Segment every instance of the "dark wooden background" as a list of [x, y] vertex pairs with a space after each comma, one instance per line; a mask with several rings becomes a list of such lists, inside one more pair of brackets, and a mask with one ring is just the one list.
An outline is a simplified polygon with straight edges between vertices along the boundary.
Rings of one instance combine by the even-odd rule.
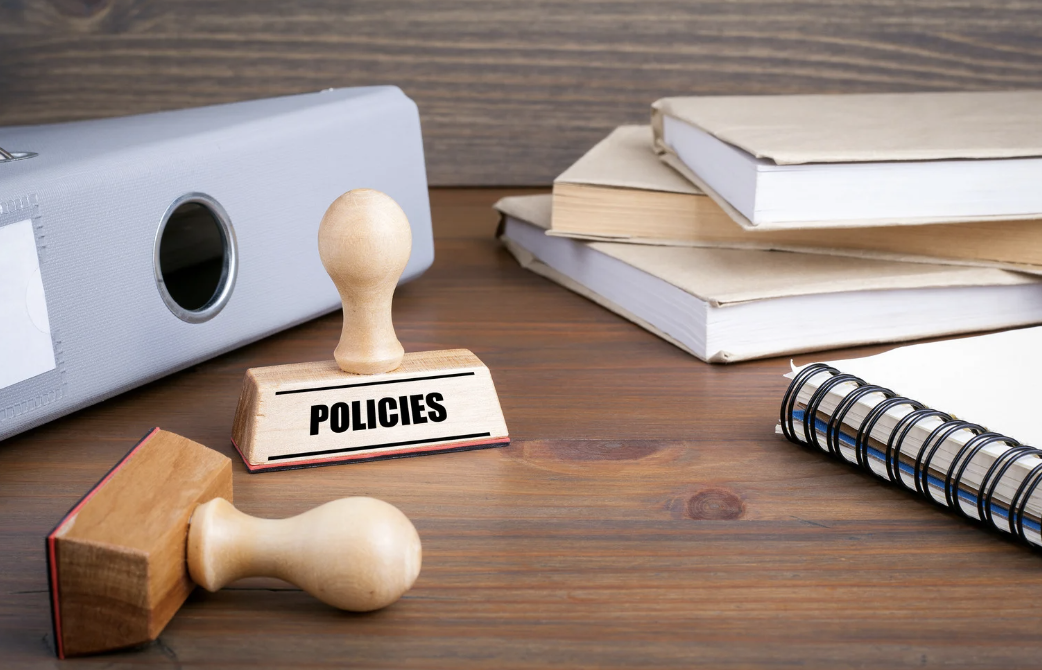
[[59, 121], [170, 109], [347, 86], [396, 83], [418, 102], [423, 120], [430, 180], [433, 185], [544, 185], [615, 125], [645, 120], [650, 101], [666, 95], [1042, 88], [1042, 3], [1026, 1], [903, 0], [750, 0], [529, 2], [481, 0], [303, 0], [1, 0], [0, 5], [0, 125]]

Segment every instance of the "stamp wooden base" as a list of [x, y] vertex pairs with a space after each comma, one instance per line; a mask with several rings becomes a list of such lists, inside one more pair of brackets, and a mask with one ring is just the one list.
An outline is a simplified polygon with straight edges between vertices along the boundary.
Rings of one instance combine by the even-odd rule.
[[232, 461], [225, 456], [178, 435], [155, 428], [120, 461], [57, 525], [46, 541], [54, 636], [59, 657], [82, 655], [138, 644], [156, 639], [194, 587], [185, 560], [189, 521], [196, 506], [216, 498], [232, 499]]
[[232, 440], [250, 472], [373, 460], [507, 445], [510, 439], [489, 369], [468, 349], [407, 353], [399, 367], [384, 374], [360, 375], [345, 373], [334, 360], [251, 369], [247, 371], [233, 426]]

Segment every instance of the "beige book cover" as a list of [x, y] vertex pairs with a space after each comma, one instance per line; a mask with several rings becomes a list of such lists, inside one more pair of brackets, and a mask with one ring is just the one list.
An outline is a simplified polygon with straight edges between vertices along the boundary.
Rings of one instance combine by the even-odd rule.
[[624, 126], [617, 128], [554, 181], [551, 234], [582, 239], [652, 244], [781, 250], [909, 262], [978, 265], [1042, 274], [1042, 221], [1036, 219], [860, 228], [825, 228], [810, 230], [762, 230], [742, 228], [714, 201], [656, 156], [650, 126]]
[[695, 126], [725, 142], [780, 165], [831, 162], [859, 162], [1042, 157], [1042, 124], [1039, 120], [1039, 110], [1042, 106], [1042, 91], [1013, 91], [1009, 92], [966, 92], [757, 96], [708, 96], [664, 98], [654, 103], [653, 114], [658, 150], [667, 150], [661, 142], [661, 116], [668, 115]]
[[[655, 135], [655, 149], [665, 161], [720, 204], [721, 208], [743, 227], [755, 229], [756, 225], [731, 205], [684, 164], [666, 144], [663, 137], [664, 117], [669, 116], [695, 127], [754, 156], [779, 165], [1042, 157], [1042, 121], [1037, 111], [1042, 103], [1042, 91], [1010, 91], [1006, 92], [967, 92], [756, 96], [703, 96], [663, 98], [652, 104], [652, 125]], [[942, 223], [951, 219], [919, 217], [875, 222], [849, 221], [762, 226], [781, 227], [839, 226]], [[974, 216], [959, 220], [984, 221], [1017, 218], [1008, 216]]]
[[[665, 281], [714, 307], [794, 296], [874, 290], [1039, 284], [1041, 280], [1027, 275], [991, 268], [864, 259], [753, 250], [644, 245], [611, 242], [579, 241], [585, 245]], [[504, 237], [502, 224], [498, 236], [522, 266], [555, 282], [605, 307], [696, 356], [703, 357], [652, 324], [544, 263], [529, 250]], [[512, 217], [549, 231], [552, 199], [550, 195], [505, 197], [493, 206], [505, 218]], [[786, 353], [826, 348], [821, 346], [779, 350], [766, 345], [761, 351], [723, 352], [707, 359], [711, 362], [730, 362]], [[966, 331], [939, 325], [931, 337]], [[880, 340], [873, 338], [856, 338], [843, 345], [869, 344]]]
[[645, 190], [669, 193], [703, 195], [702, 191], [677, 172], [662, 164], [652, 147], [653, 137], [651, 129], [648, 125], [629, 125], [618, 127], [554, 180], [554, 187], [571, 184]]
[[616, 129], [553, 181], [554, 202], [551, 227], [554, 233], [596, 239], [668, 240], [696, 242], [705, 238], [711, 229], [730, 233], [739, 228], [719, 206], [686, 178], [660, 161], [653, 150], [651, 129], [647, 126], [623, 126]]

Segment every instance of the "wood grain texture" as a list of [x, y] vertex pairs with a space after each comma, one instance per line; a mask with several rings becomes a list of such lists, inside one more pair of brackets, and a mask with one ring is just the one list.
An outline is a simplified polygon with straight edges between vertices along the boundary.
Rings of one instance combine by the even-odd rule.
[[261, 1], [245, 5], [234, 0], [14, 0], [0, 4], [0, 125], [66, 120], [160, 110], [357, 85], [396, 83], [418, 102], [432, 185], [546, 184], [612, 128], [623, 123], [647, 123], [650, 102], [666, 95], [1042, 88], [1042, 4], [1016, 1], [903, 0], [685, 0], [537, 2], [466, 0], [355, 0]]
[[[340, 496], [367, 495], [391, 502], [413, 520], [423, 542], [423, 570], [413, 589], [390, 608], [364, 615], [345, 614], [284, 583], [254, 578], [212, 594], [196, 590], [154, 644], [133, 652], [83, 660], [84, 665], [449, 668], [622, 667], [990, 668], [1038, 667], [1037, 632], [1042, 622], [1042, 566], [1039, 555], [829, 458], [789, 444], [774, 433], [788, 359], [710, 367], [574, 294], [522, 269], [491, 238], [496, 219], [489, 207], [504, 191], [433, 192], [437, 257], [431, 271], [399, 291], [393, 307], [397, 333], [407, 351], [468, 347], [492, 370], [513, 441], [509, 448], [252, 476], [234, 462], [236, 505], [250, 515], [284, 518]], [[0, 658], [10, 667], [51, 667], [42, 538], [58, 517], [154, 423], [232, 455], [228, 437], [245, 368], [322, 359], [340, 336], [340, 315], [332, 314], [0, 443]], [[856, 352], [828, 352], [829, 360]]]

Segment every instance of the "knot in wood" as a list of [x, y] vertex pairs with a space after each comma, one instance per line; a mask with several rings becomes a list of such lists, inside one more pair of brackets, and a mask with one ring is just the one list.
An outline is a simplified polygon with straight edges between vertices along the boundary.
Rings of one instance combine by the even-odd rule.
[[700, 491], [690, 498], [687, 505], [688, 517], [697, 520], [731, 520], [740, 518], [745, 512], [744, 502], [734, 493], [725, 489], [713, 488]]

